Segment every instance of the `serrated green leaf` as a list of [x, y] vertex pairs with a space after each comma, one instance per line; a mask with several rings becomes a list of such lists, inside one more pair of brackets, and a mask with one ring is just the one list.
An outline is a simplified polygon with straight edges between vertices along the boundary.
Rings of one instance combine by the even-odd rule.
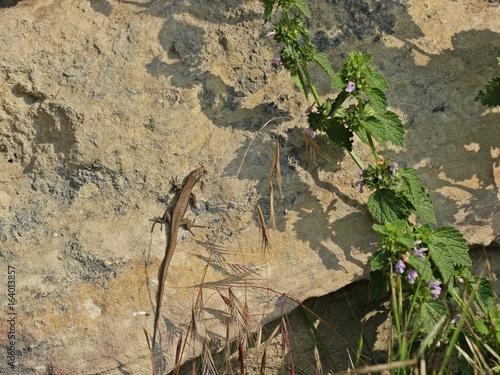
[[369, 117], [361, 122], [362, 126], [379, 142], [385, 147], [387, 142], [391, 142], [395, 145], [400, 146], [404, 146], [404, 127], [399, 118], [395, 113], [388, 111], [384, 113], [375, 113], [375, 116]]
[[408, 234], [405, 234], [398, 238], [396, 242], [400, 245], [404, 247], [413, 248], [415, 245], [414, 240], [412, 235]]
[[313, 56], [313, 59], [325, 72], [329, 77], [333, 79], [335, 75], [335, 74], [327, 57], [325, 54], [318, 52]]
[[372, 256], [370, 260], [370, 270], [373, 271], [377, 271], [386, 270], [388, 265], [388, 260], [386, 252], [380, 251], [376, 251]]
[[[384, 145], [388, 141], [394, 145], [403, 147], [405, 144], [404, 138], [405, 130], [403, 125], [398, 115], [390, 111], [387, 111], [382, 115], [377, 116], [378, 120], [382, 123], [383, 127], [383, 131], [379, 135], [380, 139], [377, 139]], [[383, 138], [384, 142], [381, 141]]]
[[369, 98], [371, 103], [372, 103], [379, 109], [385, 110], [387, 106], [387, 99], [385, 93], [381, 90], [377, 88], [371, 88], [365, 91], [365, 92], [368, 97]]
[[274, 7], [275, 1], [271, 0], [265, 0], [264, 3], [264, 20], [267, 22], [269, 19], [272, 13], [272, 11]]
[[436, 223], [433, 206], [431, 201], [428, 195], [425, 191], [420, 182], [420, 180], [416, 172], [413, 168], [398, 169], [398, 172], [403, 181], [403, 185], [401, 186], [400, 191], [412, 204], [414, 207], [414, 213], [421, 219], [426, 222], [434, 224]]
[[370, 298], [373, 300], [377, 300], [383, 298], [387, 296], [389, 292], [389, 279], [385, 273], [381, 271], [374, 271], [370, 273], [370, 277], [369, 290]]
[[480, 281], [479, 287], [476, 293], [476, 300], [478, 304], [485, 314], [491, 311], [495, 311], [497, 310], [495, 301], [495, 297], [490, 283], [488, 279], [482, 278]]
[[437, 229], [432, 235], [432, 239], [429, 248], [431, 259], [441, 274], [441, 275], [445, 284], [453, 277], [455, 267], [470, 267], [472, 263], [468, 253], [468, 247], [466, 246], [466, 242], [463, 236], [459, 231], [452, 227], [446, 226]]
[[490, 81], [488, 83], [485, 88], [486, 91], [484, 93], [481, 89], [477, 95], [474, 100], [479, 101], [484, 105], [491, 106], [500, 106], [500, 76], [494, 78]]
[[447, 307], [446, 302], [439, 300], [435, 300], [431, 301], [427, 301], [421, 304], [419, 312], [416, 315], [415, 327], [417, 327], [421, 331], [424, 336], [430, 333], [434, 327], [438, 322], [442, 316], [449, 316], [449, 312]]
[[382, 74], [372, 71], [370, 71], [368, 75], [367, 73], [366, 79], [369, 87], [372, 89], [388, 90], [390, 88], [385, 78]]
[[405, 235], [408, 226], [406, 220], [399, 220], [392, 222], [385, 222], [384, 225], [374, 224], [372, 227], [376, 232], [392, 239], [393, 240], [401, 237]]
[[292, 3], [305, 17], [310, 18], [311, 15], [308, 7], [307, 4], [306, 0], [293, 0]]
[[397, 196], [392, 190], [384, 189], [380, 189], [375, 192], [369, 197], [367, 205], [370, 213], [375, 220], [381, 223], [391, 222], [395, 222], [398, 220], [407, 218], [406, 211], [407, 213], [406, 201], [402, 198]]
[[343, 120], [339, 117], [334, 117], [329, 119], [327, 128], [325, 131], [331, 141], [340, 146], [348, 150], [348, 151], [352, 151], [353, 135], [352, 131], [345, 127]]
[[332, 87], [339, 90], [343, 90], [345, 88], [345, 84], [340, 73], [336, 73], [332, 78]]

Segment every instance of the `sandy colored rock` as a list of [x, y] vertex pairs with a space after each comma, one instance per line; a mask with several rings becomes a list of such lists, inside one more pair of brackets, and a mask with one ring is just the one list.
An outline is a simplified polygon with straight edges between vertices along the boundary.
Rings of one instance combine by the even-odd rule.
[[[195, 236], [182, 229], [167, 280], [161, 328], [165, 370], [171, 369], [178, 337], [187, 331], [194, 303], [203, 282], [203, 314], [198, 314], [199, 341], [188, 340], [185, 359], [200, 352], [202, 338], [210, 338], [214, 351], [223, 347], [228, 310], [221, 295], [227, 297], [230, 289], [241, 302], [248, 304], [250, 327], [257, 327], [296, 307], [296, 301], [326, 294], [367, 276], [367, 265], [372, 249], [368, 244], [376, 239], [365, 206], [367, 198], [351, 186], [357, 178], [353, 161], [321, 137], [316, 138], [333, 163], [318, 156], [316, 164], [310, 156], [302, 133], [307, 124], [304, 112], [309, 105], [286, 76], [271, 66], [276, 47], [264, 36], [270, 27], [262, 22], [262, 5], [256, 1], [186, 1], [26, 0], [0, 10], [0, 254], [3, 265], [16, 268], [16, 358], [19, 374], [152, 373], [144, 328], [151, 336], [158, 269], [165, 247], [165, 235], [158, 229], [151, 234], [151, 218], [160, 215], [172, 196], [170, 189], [172, 177], [182, 178], [201, 164], [208, 170], [201, 184], [195, 188], [198, 203], [188, 216], [196, 219]], [[500, 74], [495, 58], [499, 55], [500, 6], [484, 1], [315, 1], [310, 1], [312, 38], [338, 70], [350, 49], [374, 53], [374, 65], [390, 82], [389, 103], [405, 121], [407, 149], [388, 151], [385, 155], [415, 166], [434, 203], [439, 225], [454, 225], [464, 233], [470, 246], [500, 243], [500, 153], [499, 110], [483, 107], [472, 99], [492, 76]], [[280, 146], [283, 202], [274, 183], [276, 229], [270, 229], [272, 248], [264, 253], [260, 246], [257, 205], [261, 206], [269, 227], [270, 207], [268, 172], [272, 164], [277, 141]], [[312, 70], [322, 95], [334, 95], [326, 78], [316, 69]], [[0, 366], [6, 366], [6, 352], [2, 350]], [[1, 330], [0, 341], [7, 344], [6, 330]], [[359, 156], [368, 161], [368, 150], [362, 149]]]

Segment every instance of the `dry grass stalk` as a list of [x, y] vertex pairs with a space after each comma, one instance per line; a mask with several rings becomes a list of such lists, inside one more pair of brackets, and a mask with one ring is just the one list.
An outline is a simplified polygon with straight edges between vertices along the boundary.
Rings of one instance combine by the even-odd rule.
[[[386, 364], [382, 364], [370, 366], [361, 367], [361, 368], [352, 369], [342, 372], [336, 373], [336, 375], [368, 374], [377, 373], [388, 374], [390, 370], [393, 370], [405, 367], [416, 367], [417, 363], [417, 359], [412, 359], [410, 360], [393, 362]], [[425, 375], [424, 373], [420, 375]]]
[[333, 163], [333, 160], [320, 148], [309, 134], [305, 131], [304, 130], [304, 135], [306, 139], [306, 149], [310, 151], [310, 156], [313, 160], [313, 163], [316, 164], [316, 156], [317, 152], [319, 154], [328, 161], [332, 163]]
[[[219, 239], [222, 226], [222, 221], [217, 228], [213, 244], [210, 248], [209, 256], [201, 276], [201, 280], [197, 296], [192, 308], [192, 316], [187, 330], [185, 334], [185, 339], [179, 341], [178, 353], [176, 355], [176, 362], [173, 374], [178, 375], [180, 371], [180, 365], [182, 361], [183, 354], [185, 350], [189, 335], [191, 335], [192, 340], [195, 341], [198, 334], [198, 324], [197, 324], [195, 311], [202, 311], [202, 291], [206, 283], [206, 277]], [[257, 137], [269, 124], [278, 119], [288, 119], [284, 117], [276, 117], [266, 122], [259, 130], [246, 149], [236, 174], [236, 178], [240, 174], [247, 155], [250, 148]], [[259, 220], [262, 224], [258, 227], [261, 229], [261, 237], [263, 241], [263, 245], [265, 249], [269, 249], [271, 244], [261, 209], [258, 206], [259, 214]], [[248, 311], [243, 314], [240, 311], [239, 316], [241, 321], [248, 321]], [[230, 194], [228, 194], [228, 200], [226, 206], [227, 208], [229, 205]], [[215, 367], [206, 367], [207, 371], [213, 368], [215, 371]], [[277, 170], [279, 171], [279, 165], [276, 166]], [[281, 177], [280, 179], [279, 185], [281, 185]], [[223, 212], [223, 219], [225, 216]]]
[[266, 354], [267, 352], [265, 348], [261, 359], [259, 373], [261, 375], [265, 375], [266, 373]]
[[238, 358], [240, 366], [240, 375], [245, 375], [245, 360], [246, 346], [247, 342], [246, 331], [244, 331], [239, 340], [238, 351]]
[[277, 139], [276, 141], [275, 152], [272, 165], [269, 172], [269, 176], [268, 181], [269, 179], [270, 193], [270, 223], [272, 228], [276, 229], [275, 217], [274, 200], [274, 195], [273, 178], [276, 174], [276, 180], [279, 188], [280, 194], [281, 205], [284, 212], [284, 207], [283, 190], [281, 173], [280, 160], [280, 152], [279, 143]]
[[268, 230], [265, 221], [263, 213], [261, 209], [260, 205], [257, 205], [258, 211], [259, 224], [260, 242], [261, 247], [264, 251], [269, 250], [273, 247], [272, 246]]
[[148, 347], [148, 348], [150, 355], [152, 370], [152, 374], [155, 375], [156, 375], [156, 372], [154, 360], [154, 355], [153, 350], [151, 346], [150, 339], [146, 329], [143, 327], [144, 334], [145, 334]]
[[207, 343], [205, 342], [203, 346], [202, 363], [202, 375], [217, 375], [217, 370], [212, 356], [211, 351]]
[[270, 178], [269, 182], [270, 194], [270, 219], [269, 217], [271, 227], [274, 229], [276, 229], [275, 215], [274, 202], [274, 189], [272, 180]]
[[290, 374], [294, 374], [295, 372], [294, 359], [293, 352], [291, 344], [287, 321], [288, 319], [287, 315], [283, 315], [281, 319], [281, 324], [280, 324], [282, 335], [282, 353], [284, 360], [284, 364], [286, 367], [289, 363], [290, 369]]

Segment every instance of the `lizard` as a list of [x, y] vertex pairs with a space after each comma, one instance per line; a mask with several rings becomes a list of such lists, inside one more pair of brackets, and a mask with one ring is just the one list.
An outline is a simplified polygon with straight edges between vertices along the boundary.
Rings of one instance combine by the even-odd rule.
[[158, 280], [159, 282], [156, 299], [156, 310], [154, 318], [153, 347], [154, 348], [160, 315], [163, 296], [164, 286], [166, 279], [167, 273], [176, 245], [179, 227], [184, 226], [189, 230], [193, 222], [183, 218], [187, 210], [191, 197], [193, 187], [200, 179], [205, 172], [204, 166], [201, 166], [190, 173], [186, 179], [184, 184], [180, 189], [171, 213], [170, 213], [167, 207], [163, 216], [150, 220], [154, 222], [151, 231], [152, 232], [156, 223], [162, 224], [168, 222], [170, 227], [167, 233], [167, 243], [164, 257], [160, 266]]

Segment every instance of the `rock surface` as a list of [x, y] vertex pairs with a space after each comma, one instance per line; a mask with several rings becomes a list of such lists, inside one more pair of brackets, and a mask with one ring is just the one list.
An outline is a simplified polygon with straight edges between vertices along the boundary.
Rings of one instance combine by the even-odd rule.
[[[161, 330], [165, 369], [171, 369], [178, 337], [186, 332], [198, 293], [202, 288], [203, 314], [196, 314], [200, 338], [210, 338], [215, 350], [224, 344], [227, 310], [221, 295], [229, 297], [229, 288], [242, 303], [248, 303], [249, 326], [256, 327], [296, 307], [296, 302], [328, 293], [367, 276], [367, 263], [375, 237], [365, 207], [367, 197], [351, 187], [356, 178], [354, 163], [322, 138], [318, 141], [333, 163], [319, 157], [314, 164], [304, 143], [305, 109], [309, 106], [284, 72], [278, 73], [271, 65], [275, 47], [264, 37], [269, 25], [262, 25], [262, 4], [251, 0], [197, 1], [27, 0], [6, 2], [0, 12], [0, 232], [3, 284], [7, 285], [7, 267], [15, 268], [16, 358], [19, 374], [152, 373], [143, 327], [151, 336], [158, 267], [164, 253], [165, 237], [159, 229], [151, 234], [150, 218], [160, 215], [170, 198], [171, 178], [182, 178], [201, 164], [209, 171], [196, 189], [197, 205], [187, 216], [197, 218], [193, 236], [182, 229], [168, 276]], [[439, 225], [454, 225], [465, 234], [470, 246], [500, 243], [500, 151], [499, 110], [484, 108], [472, 99], [491, 77], [500, 74], [495, 58], [500, 54], [500, 5], [480, 0], [434, 1], [364, 1], [310, 0], [312, 16], [310, 27], [316, 45], [329, 56], [336, 71], [350, 49], [374, 53], [374, 66], [386, 76], [392, 87], [389, 98], [393, 110], [402, 116], [407, 127], [407, 150], [395, 150], [385, 154], [416, 167], [435, 205]], [[268, 174], [279, 144], [284, 200], [273, 182], [276, 229], [270, 229], [271, 250], [261, 250], [257, 204], [269, 222], [271, 201]], [[314, 70], [322, 94], [333, 95], [327, 79]], [[185, 358], [199, 352], [201, 345], [189, 340]], [[8, 343], [6, 330], [1, 330], [0, 342]], [[0, 353], [2, 367], [7, 363], [5, 351]], [[7, 315], [1, 314], [2, 326], [7, 323]]]

